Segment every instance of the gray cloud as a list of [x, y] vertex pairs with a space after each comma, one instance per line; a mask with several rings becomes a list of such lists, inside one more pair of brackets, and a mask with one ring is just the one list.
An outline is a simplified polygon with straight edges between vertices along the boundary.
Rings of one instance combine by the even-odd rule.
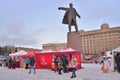
[[39, 45], [37, 44], [41, 41], [36, 39], [38, 38], [36, 37], [40, 37], [37, 35], [41, 33], [40, 32], [44, 31], [44, 28], [38, 29], [32, 29], [28, 27], [28, 29], [26, 25], [24, 25], [24, 21], [23, 20], [19, 20], [17, 21], [11, 21], [13, 22], [10, 21], [9, 23], [5, 23], [7, 24], [3, 26], [1, 30], [2, 30], [2, 33], [0, 33], [0, 45], [14, 45], [12, 44], [16, 45], [33, 46]]

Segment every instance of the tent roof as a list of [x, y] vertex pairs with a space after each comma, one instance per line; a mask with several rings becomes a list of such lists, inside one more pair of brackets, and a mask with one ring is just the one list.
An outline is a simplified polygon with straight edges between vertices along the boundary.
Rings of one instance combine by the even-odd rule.
[[23, 50], [21, 50], [15, 53], [9, 54], [9, 56], [20, 56], [26, 54], [27, 54], [27, 52]]
[[75, 49], [69, 48], [64, 48], [58, 51], [61, 52], [68, 52], [77, 51]]
[[120, 46], [118, 47], [111, 51], [116, 52], [120, 52]]
[[34, 57], [36, 53], [37, 52], [33, 50], [29, 50], [26, 54], [22, 55], [22, 57]]
[[46, 49], [48, 50], [43, 50], [38, 53], [46, 53], [57, 52], [51, 49]]

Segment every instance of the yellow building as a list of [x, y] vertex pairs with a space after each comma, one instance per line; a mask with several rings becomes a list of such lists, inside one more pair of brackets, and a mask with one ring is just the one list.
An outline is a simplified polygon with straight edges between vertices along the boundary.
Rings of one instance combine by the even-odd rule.
[[58, 51], [63, 48], [66, 48], [67, 44], [65, 43], [50, 43], [46, 44], [43, 44], [42, 48], [45, 50], [47, 49], [51, 49], [57, 51]]
[[83, 54], [86, 55], [95, 55], [93, 54], [99, 55], [101, 52], [111, 50], [119, 46], [120, 46], [120, 27], [109, 28], [109, 25], [106, 23], [105, 23], [101, 25], [101, 29], [98, 30], [86, 31], [81, 30], [80, 33], [81, 37]]

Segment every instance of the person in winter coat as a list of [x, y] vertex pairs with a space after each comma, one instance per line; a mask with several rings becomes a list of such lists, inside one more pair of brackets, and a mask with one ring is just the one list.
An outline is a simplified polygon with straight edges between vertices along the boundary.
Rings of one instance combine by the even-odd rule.
[[30, 59], [29, 66], [30, 64], [30, 68], [28, 69], [30, 69], [29, 73], [31, 73], [31, 69], [35, 70], [34, 71], [34, 75], [36, 73], [35, 66], [35, 61], [34, 57], [31, 57]]

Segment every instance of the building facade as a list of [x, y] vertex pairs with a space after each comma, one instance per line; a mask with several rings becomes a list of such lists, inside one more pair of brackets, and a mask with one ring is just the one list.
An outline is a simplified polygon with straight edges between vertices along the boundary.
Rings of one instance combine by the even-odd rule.
[[[82, 49], [83, 53], [82, 51], [84, 57], [90, 57], [95, 55], [99, 55], [103, 52], [106, 51], [111, 50], [119, 46], [120, 46], [120, 27], [117, 27], [109, 28], [109, 25], [107, 23], [103, 23], [105, 24], [102, 24], [100, 29], [96, 30], [86, 31], [82, 30], [78, 31], [80, 32], [81, 39], [81, 43]], [[57, 44], [43, 44], [43, 49], [52, 49], [56, 51], [60, 50], [60, 49], [65, 47], [68, 45], [65, 43], [61, 43]]]
[[120, 46], [120, 27], [109, 28], [109, 25], [106, 23], [105, 23], [101, 25], [101, 29], [98, 30], [86, 31], [81, 30], [80, 32], [82, 44], [82, 48], [84, 56], [87, 55], [85, 56], [95, 55], [99, 55], [103, 52], [106, 51], [111, 50], [119, 46]]
[[66, 48], [67, 44], [65, 43], [49, 43], [47, 44], [43, 44], [42, 47], [44, 50], [51, 49], [55, 51], [58, 51], [63, 48]]

